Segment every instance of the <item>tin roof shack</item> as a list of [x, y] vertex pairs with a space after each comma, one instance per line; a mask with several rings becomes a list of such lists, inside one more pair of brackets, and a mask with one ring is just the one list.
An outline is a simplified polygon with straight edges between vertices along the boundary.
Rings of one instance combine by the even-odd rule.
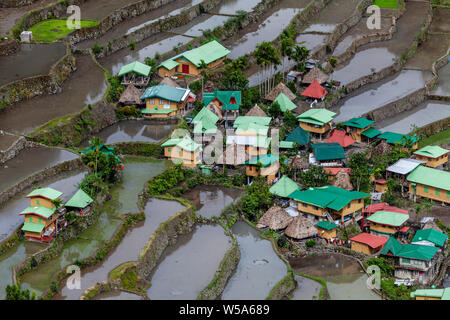
[[435, 168], [439, 167], [448, 163], [450, 150], [443, 149], [439, 146], [426, 146], [418, 150], [413, 153], [413, 158], [422, 161], [426, 161], [425, 166], [432, 167], [430, 168]]
[[177, 88], [169, 86], [165, 84], [162, 84], [147, 88], [140, 100], [145, 100], [146, 104], [146, 108], [142, 112], [145, 117], [158, 118], [165, 118], [174, 116], [183, 115], [186, 113], [186, 107], [189, 97], [190, 91], [189, 89]]
[[378, 136], [377, 138], [386, 141], [388, 144], [393, 145], [398, 144], [402, 145], [405, 149], [411, 148], [413, 150], [417, 150], [418, 148], [418, 143], [419, 139], [417, 137], [404, 134], [397, 133], [391, 132], [386, 131]]
[[317, 228], [319, 237], [329, 240], [332, 238], [336, 238], [337, 234], [336, 230], [337, 226], [335, 223], [328, 221], [323, 220], [316, 224], [315, 227]]
[[388, 240], [386, 237], [382, 237], [367, 233], [362, 233], [350, 239], [351, 243], [351, 249], [358, 252], [368, 255], [372, 255], [376, 254], [381, 251], [381, 250], [384, 245]]
[[91, 204], [93, 203], [93, 199], [81, 189], [79, 189], [74, 195], [65, 205], [69, 212], [72, 211], [77, 211], [80, 216], [89, 214], [91, 210]]
[[163, 62], [157, 67], [158, 73], [161, 77], [167, 76], [171, 76], [177, 73], [195, 76], [199, 75], [201, 72], [201, 66], [203, 61], [206, 64], [209, 70], [217, 67], [223, 63], [230, 51], [215, 40], [213, 40], [197, 48], [185, 52]]
[[388, 238], [397, 234], [398, 231], [402, 232], [401, 229], [406, 226], [406, 222], [407, 222], [409, 218], [409, 214], [405, 214], [396, 212], [384, 211], [377, 211], [366, 219], [369, 221], [370, 233], [375, 235], [382, 236]]
[[435, 247], [411, 244], [402, 244], [393, 237], [390, 237], [379, 254], [396, 258], [394, 274], [396, 278], [412, 280], [417, 281], [421, 284], [426, 285], [432, 280], [438, 271], [437, 269], [438, 252], [439, 248]]
[[271, 184], [279, 171], [280, 167], [279, 161], [279, 157], [269, 154], [259, 155], [252, 158], [245, 163], [246, 167], [246, 174], [249, 178], [250, 176], [254, 177], [263, 176], [267, 177], [267, 183]]
[[118, 73], [118, 77], [121, 78], [121, 84], [126, 85], [126, 86], [131, 85], [139, 87], [144, 87], [148, 85], [150, 78], [149, 76], [151, 71], [151, 67], [137, 61], [124, 66], [123, 66]]
[[170, 139], [161, 145], [164, 149], [164, 156], [171, 160], [175, 163], [182, 163], [183, 166], [192, 168], [196, 166], [202, 162], [201, 156], [202, 150], [202, 146], [194, 142], [191, 138], [186, 136], [186, 137], [178, 139]]
[[[362, 142], [364, 140], [369, 143], [370, 138], [374, 137], [376, 132], [371, 131], [378, 131], [373, 128], [375, 121], [370, 120], [363, 118], [353, 118], [343, 123], [345, 130], [355, 141]], [[365, 135], [361, 135], [369, 129], [373, 129]], [[380, 134], [379, 130], [377, 133]]]
[[415, 202], [417, 197], [422, 197], [441, 202], [443, 204], [450, 203], [450, 172], [423, 166], [419, 166], [411, 172], [407, 177], [407, 181], [409, 182], [409, 191], [410, 197], [414, 198]]
[[315, 221], [327, 220], [331, 220], [338, 224], [347, 224], [354, 220], [359, 220], [361, 216], [361, 212], [364, 207], [364, 198], [371, 196], [368, 194], [355, 191], [349, 191], [332, 186], [327, 186], [325, 187], [313, 188], [303, 191], [294, 191], [289, 197], [298, 202], [298, 211], [299, 211], [305, 214], [311, 219]]
[[323, 166], [332, 167], [339, 167], [343, 165], [343, 161], [346, 157], [344, 150], [338, 143], [320, 143], [316, 144], [312, 144], [313, 151], [316, 162]]
[[413, 241], [412, 239], [411, 244], [430, 246], [441, 248], [445, 248], [447, 244], [448, 238], [447, 234], [442, 233], [430, 228], [431, 229], [422, 229], [418, 230], [414, 236]]
[[299, 126], [306, 131], [318, 135], [322, 138], [322, 135], [326, 133], [330, 130], [333, 123], [333, 118], [337, 114], [326, 109], [311, 109], [297, 116], [299, 122]]
[[50, 242], [53, 238], [57, 231], [57, 226], [56, 222], [59, 214], [55, 202], [63, 193], [48, 187], [35, 190], [25, 197], [30, 198], [30, 206], [19, 214], [24, 216], [24, 224], [22, 228], [26, 238], [30, 240], [45, 242]]
[[222, 114], [222, 118], [226, 121], [234, 121], [239, 115], [239, 109], [241, 105], [242, 101], [241, 95], [241, 91], [224, 91], [216, 90], [211, 93], [203, 93], [203, 100], [204, 106], [214, 103], [218, 107]]
[[416, 300], [450, 300], [450, 288], [446, 288], [444, 289], [421, 289], [411, 292], [410, 296]]
[[398, 178], [402, 182], [402, 186], [407, 184], [407, 176], [415, 169], [419, 166], [424, 163], [423, 161], [412, 159], [408, 159], [402, 158], [397, 161], [397, 162], [390, 166], [386, 168], [386, 174], [387, 178], [393, 177]]

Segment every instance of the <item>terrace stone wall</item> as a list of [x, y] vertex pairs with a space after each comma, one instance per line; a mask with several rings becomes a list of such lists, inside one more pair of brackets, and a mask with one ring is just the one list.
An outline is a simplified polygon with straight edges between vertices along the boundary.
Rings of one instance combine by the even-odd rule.
[[70, 46], [67, 45], [66, 54], [51, 67], [49, 74], [30, 77], [18, 80], [2, 86], [0, 88], [0, 96], [4, 96], [9, 105], [38, 96], [46, 94], [56, 94], [61, 92], [61, 85], [76, 69], [76, 60], [71, 51]]
[[13, 158], [23, 149], [28, 146], [29, 146], [29, 144], [25, 138], [26, 137], [21, 136], [9, 147], [5, 150], [0, 150], [0, 164], [2, 164]]
[[0, 0], [0, 8], [5, 8], [20, 7], [24, 6], [29, 5], [37, 1], [38, 0]]
[[13, 54], [20, 50], [20, 47], [17, 41], [13, 40], [0, 40], [0, 56], [5, 56]]

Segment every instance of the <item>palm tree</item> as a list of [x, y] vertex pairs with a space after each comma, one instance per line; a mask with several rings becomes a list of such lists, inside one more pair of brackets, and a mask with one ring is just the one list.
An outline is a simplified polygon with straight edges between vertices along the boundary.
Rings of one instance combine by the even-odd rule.
[[285, 74], [285, 67], [284, 69], [285, 59], [283, 59], [287, 57], [289, 61], [290, 60], [293, 52], [294, 44], [294, 40], [291, 38], [283, 38], [281, 42], [281, 47], [280, 52], [283, 58], [282, 64], [283, 74]]
[[257, 60], [257, 64], [263, 68], [263, 78], [265, 73], [269, 72], [267, 79], [263, 82], [266, 82], [266, 94], [271, 79], [272, 73], [270, 73], [270, 69], [273, 65], [277, 70], [277, 65], [281, 65], [281, 61], [277, 49], [269, 42], [265, 41], [257, 45], [257, 49], [255, 51], [255, 56]]
[[297, 64], [297, 69], [300, 64], [301, 63], [308, 58], [310, 52], [305, 46], [295, 45], [295, 47], [293, 49], [292, 57]]

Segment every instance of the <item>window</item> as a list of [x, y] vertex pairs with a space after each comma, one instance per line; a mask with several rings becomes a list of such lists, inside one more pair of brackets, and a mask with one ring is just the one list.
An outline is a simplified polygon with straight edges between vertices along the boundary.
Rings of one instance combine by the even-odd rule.
[[42, 218], [38, 218], [38, 223], [42, 223]]
[[29, 222], [32, 222], [32, 217], [30, 216], [29, 218]]
[[427, 193], [428, 193], [428, 187], [424, 186], [424, 192]]
[[447, 198], [450, 198], [450, 192], [447, 192]]
[[149, 103], [153, 105], [155, 104], [155, 99], [150, 99]]
[[308, 208], [308, 204], [304, 203], [302, 203], [302, 206], [306, 208], [307, 206]]
[[361, 203], [362, 199], [358, 199], [358, 203]]
[[440, 191], [441, 190], [437, 189], [436, 188], [435, 193], [437, 196], [440, 196]]
[[168, 152], [171, 152], [171, 147], [168, 147], [167, 151], [168, 149]]
[[411, 263], [410, 259], [406, 258], [402, 258], [402, 262], [405, 263], [409, 263], [407, 264]]
[[164, 100], [160, 99], [160, 104], [163, 105], [164, 104]]
[[40, 204], [39, 199], [36, 200], [36, 201], [37, 206], [38, 205]]
[[351, 203], [349, 203], [347, 207], [348, 208], [350, 208], [351, 207]]
[[316, 206], [314, 206], [314, 210], [318, 210], [320, 209]]

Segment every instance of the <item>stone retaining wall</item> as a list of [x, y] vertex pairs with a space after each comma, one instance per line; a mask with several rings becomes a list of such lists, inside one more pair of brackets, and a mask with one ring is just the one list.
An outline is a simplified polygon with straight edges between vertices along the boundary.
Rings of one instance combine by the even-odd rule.
[[195, 223], [195, 212], [191, 206], [180, 211], [176, 214], [172, 216], [166, 221], [160, 225], [156, 231], [152, 235], [140, 255], [136, 266], [136, 270], [139, 277], [148, 280], [152, 270], [156, 267], [161, 256], [165, 249], [170, 245], [176, 242], [177, 237], [180, 235], [186, 234], [192, 231]]
[[50, 168], [46, 168], [31, 175], [15, 185], [0, 193], [0, 206], [24, 190], [38, 183], [47, 179], [55, 176], [64, 172], [68, 172], [84, 168], [81, 158], [77, 158], [56, 165]]
[[289, 293], [293, 291], [296, 287], [296, 282], [294, 277], [294, 273], [291, 271], [281, 280], [275, 285], [271, 291], [266, 299], [269, 300], [281, 300], [287, 297]]
[[[421, 134], [425, 137], [427, 137], [442, 131], [450, 128], [450, 117], [443, 119], [434, 122], [420, 128]], [[415, 132], [410, 132], [413, 133]]]
[[5, 150], [0, 150], [0, 164], [2, 164], [13, 158], [23, 149], [28, 146], [30, 146], [30, 143], [24, 138], [26, 137], [21, 136], [8, 148]]
[[40, 75], [22, 79], [16, 81], [2, 86], [0, 88], [0, 96], [4, 96], [9, 105], [28, 99], [45, 94], [55, 94], [61, 92], [61, 85], [70, 75], [70, 74], [76, 70], [76, 60], [71, 51], [70, 46], [66, 44], [66, 55], [63, 57], [54, 64], [47, 75]]
[[0, 8], [7, 8], [20, 7], [24, 6], [29, 5], [39, 0], [0, 0]]
[[13, 54], [19, 51], [20, 47], [17, 41], [13, 40], [0, 40], [0, 56], [5, 56]]

